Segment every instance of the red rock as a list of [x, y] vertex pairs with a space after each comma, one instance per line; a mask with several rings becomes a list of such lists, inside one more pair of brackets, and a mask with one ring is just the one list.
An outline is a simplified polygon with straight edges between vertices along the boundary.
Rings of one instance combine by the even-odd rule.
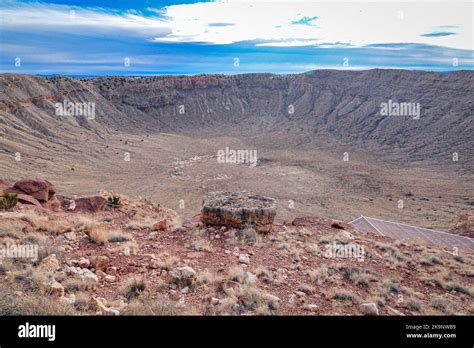
[[14, 184], [13, 188], [19, 190], [28, 195], [33, 197], [37, 200], [42, 202], [46, 202], [53, 197], [56, 191], [55, 187], [48, 181], [43, 179], [37, 178], [32, 179], [24, 179], [19, 181]]
[[61, 203], [59, 199], [55, 196], [49, 200], [49, 201], [42, 204], [43, 207], [49, 210], [51, 210], [55, 212], [57, 212], [61, 210]]
[[94, 213], [100, 211], [104, 209], [106, 203], [106, 199], [100, 196], [92, 196], [90, 197], [85, 197], [79, 198], [74, 200], [75, 206], [74, 212], [85, 212]]
[[17, 194], [19, 202], [25, 204], [31, 204], [36, 206], [40, 208], [42, 208], [42, 206], [40, 202], [32, 196], [26, 194], [21, 191], [14, 188], [9, 188], [4, 190], [4, 192], [7, 192], [13, 194]]
[[10, 188], [10, 184], [5, 181], [2, 179], [0, 179], [0, 194], [2, 194], [6, 189]]
[[258, 232], [267, 233], [271, 231], [276, 213], [276, 201], [271, 198], [258, 195], [246, 191], [238, 192], [226, 192], [218, 191], [208, 193], [204, 200], [201, 212], [201, 220], [204, 224], [240, 228], [252, 227]]
[[171, 223], [170, 221], [166, 219], [163, 219], [158, 222], [154, 224], [152, 229], [156, 231], [169, 231], [171, 227]]
[[298, 217], [300, 218], [295, 218], [292, 223], [293, 226], [309, 227], [314, 225], [317, 224], [317, 219], [310, 217]]

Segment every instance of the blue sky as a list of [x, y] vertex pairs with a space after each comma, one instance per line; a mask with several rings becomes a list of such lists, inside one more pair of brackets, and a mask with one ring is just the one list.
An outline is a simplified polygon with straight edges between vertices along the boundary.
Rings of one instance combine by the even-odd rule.
[[92, 0], [21, 1], [3, 0], [0, 5], [0, 72], [35, 74], [100, 75], [190, 74], [213, 73], [235, 74], [252, 72], [297, 73], [317, 69], [351, 69], [396, 68], [441, 71], [474, 69], [472, 2], [452, 1], [411, 1], [395, 2], [382, 0], [378, 2], [358, 1], [294, 1], [288, 0], [258, 1], [236, 0], [212, 1]]

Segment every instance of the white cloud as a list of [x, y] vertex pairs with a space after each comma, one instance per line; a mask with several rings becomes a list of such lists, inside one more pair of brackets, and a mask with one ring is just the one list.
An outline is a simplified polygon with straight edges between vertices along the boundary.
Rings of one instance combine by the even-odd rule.
[[[39, 30], [82, 34], [125, 33], [136, 35], [144, 39], [159, 42], [200, 42], [212, 44], [229, 44], [244, 41], [256, 41], [258, 46], [274, 46], [283, 47], [321, 45], [328, 48], [332, 45], [358, 47], [374, 44], [395, 43], [410, 43], [425, 44], [462, 49], [473, 50], [472, 2], [455, 2], [451, 1], [439, 2], [372, 2], [275, 1], [255, 1], [227, 0], [223, 2], [211, 2], [168, 6], [164, 9], [155, 9], [156, 15], [148, 18], [135, 12], [119, 13], [97, 8], [82, 8], [40, 3], [18, 4], [9, 2], [7, 6], [2, 8], [1, 28], [11, 28], [18, 31]], [[440, 32], [454, 32], [455, 35], [435, 36], [425, 34]], [[295, 23], [305, 18], [310, 20], [307, 25]], [[75, 16], [70, 15], [70, 9], [75, 10]]]
[[[342, 2], [256, 1], [229, 0], [224, 2], [201, 3], [170, 6], [165, 10], [170, 22], [171, 34], [153, 39], [162, 42], [203, 42], [217, 44], [226, 44], [250, 40], [263, 40], [265, 46], [300, 46], [310, 44], [327, 44], [346, 43], [356, 47], [372, 44], [395, 43], [412, 43], [438, 45], [453, 48], [472, 49], [472, 2], [397, 2]], [[420, 35], [435, 31], [442, 26], [455, 26], [451, 30], [457, 34], [441, 37], [429, 37]], [[231, 26], [215, 27], [208, 26], [214, 22], [222, 22], [234, 24]], [[310, 21], [309, 25], [293, 24], [303, 19], [318, 17]]]

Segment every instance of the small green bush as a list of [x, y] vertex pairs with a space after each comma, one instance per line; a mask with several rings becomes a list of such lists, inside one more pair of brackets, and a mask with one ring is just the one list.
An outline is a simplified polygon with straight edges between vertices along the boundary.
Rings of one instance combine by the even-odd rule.
[[107, 206], [114, 209], [119, 208], [121, 206], [120, 197], [116, 196], [111, 196], [113, 197], [108, 197], [107, 202]]
[[11, 194], [7, 192], [4, 192], [2, 197], [0, 199], [0, 210], [9, 211], [12, 209], [17, 205], [18, 201], [18, 195], [16, 194]]

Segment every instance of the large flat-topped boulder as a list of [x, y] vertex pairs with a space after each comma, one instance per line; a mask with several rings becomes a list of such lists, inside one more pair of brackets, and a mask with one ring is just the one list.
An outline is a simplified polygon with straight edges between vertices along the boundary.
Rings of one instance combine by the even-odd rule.
[[252, 227], [258, 232], [266, 233], [271, 231], [274, 218], [276, 214], [276, 201], [271, 198], [258, 195], [246, 191], [238, 192], [228, 192], [218, 191], [207, 194], [204, 199], [201, 214], [201, 221], [206, 224], [211, 225], [227, 226], [237, 228], [241, 228]]
[[44, 179], [38, 178], [34, 178], [32, 179], [24, 179], [16, 182], [13, 187], [14, 189], [19, 190], [28, 195], [33, 197], [37, 200], [41, 202], [46, 202], [54, 196], [56, 190], [53, 184], [48, 181]]

